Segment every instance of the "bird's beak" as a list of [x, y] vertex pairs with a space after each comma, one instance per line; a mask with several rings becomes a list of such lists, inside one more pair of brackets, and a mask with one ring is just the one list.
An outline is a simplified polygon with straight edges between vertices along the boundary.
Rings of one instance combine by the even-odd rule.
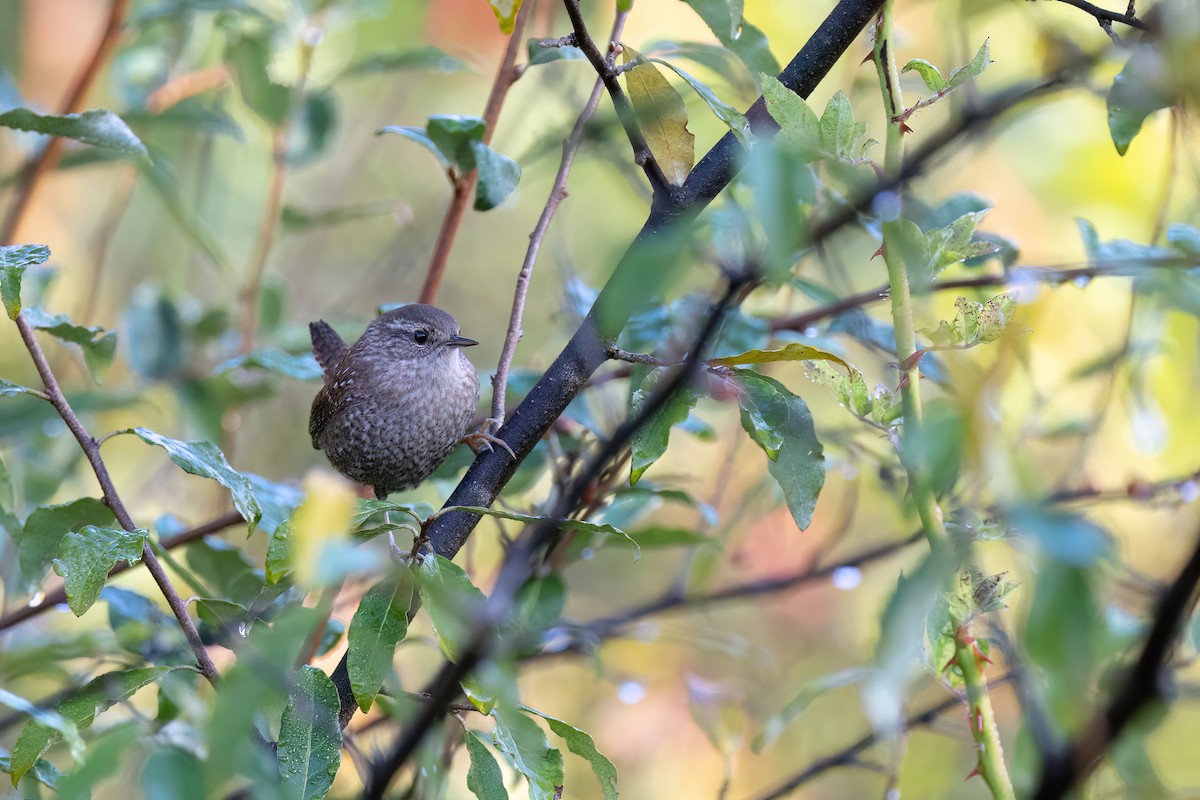
[[452, 347], [459, 347], [457, 348], [475, 346], [479, 344], [478, 342], [472, 339], [456, 335], [456, 336], [450, 338], [447, 344]]

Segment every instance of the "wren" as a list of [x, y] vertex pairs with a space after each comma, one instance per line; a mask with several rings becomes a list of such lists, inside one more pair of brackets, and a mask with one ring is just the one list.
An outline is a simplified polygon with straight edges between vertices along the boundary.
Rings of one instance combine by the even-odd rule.
[[323, 450], [333, 467], [348, 478], [372, 487], [377, 498], [417, 486], [437, 469], [460, 441], [490, 449], [486, 442], [499, 441], [484, 432], [466, 435], [480, 395], [477, 372], [462, 349], [479, 343], [460, 335], [460, 327], [450, 314], [427, 304], [409, 304], [380, 315], [370, 323], [359, 340], [350, 348], [324, 320], [310, 323], [314, 354], [324, 373], [324, 383], [313, 401], [309, 426], [314, 448]]

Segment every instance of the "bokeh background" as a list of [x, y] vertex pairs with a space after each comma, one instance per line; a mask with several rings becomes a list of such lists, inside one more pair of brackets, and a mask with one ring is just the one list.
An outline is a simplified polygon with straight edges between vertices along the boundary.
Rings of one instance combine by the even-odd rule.
[[[16, 239], [49, 244], [54, 258], [25, 280], [43, 308], [119, 331], [121, 349], [103, 387], [95, 387], [75, 355], [51, 344], [52, 364], [96, 433], [140, 424], [175, 438], [216, 440], [235, 467], [289, 484], [328, 466], [310, 444], [305, 421], [316, 383], [216, 368], [238, 352], [239, 294], [252, 267], [272, 177], [272, 134], [225, 78], [201, 94], [227, 115], [220, 126], [155, 124], [147, 100], [164, 84], [220, 63], [228, 26], [211, 13], [178, 13], [192, 3], [137, 0], [127, 33], [86, 102], [125, 114], [175, 184], [163, 192], [129, 162], [108, 161], [59, 169], [43, 181]], [[1195, 531], [1196, 410], [1197, 315], [1155, 296], [1133, 297], [1128, 279], [1111, 279], [1021, 289], [1018, 323], [1028, 334], [943, 358], [949, 380], [929, 392], [958, 407], [963, 417], [961, 502], [978, 507], [1061, 490], [1102, 489], [1086, 515], [1113, 535], [1116, 559], [1099, 567], [1099, 608], [1114, 631], [1136, 631], [1158, 582], [1172, 577]], [[485, 0], [347, 1], [317, 15], [288, 0], [246, 3], [280, 24], [270, 71], [280, 84], [297, 80], [302, 41], [316, 42], [306, 85], [327, 90], [333, 117], [293, 129], [294, 147], [309, 151], [284, 171], [280, 225], [266, 260], [259, 341], [295, 354], [307, 348], [307, 321], [323, 317], [353, 338], [382, 304], [415, 300], [451, 192], [441, 166], [415, 143], [374, 133], [384, 125], [422, 125], [429, 114], [480, 114], [505, 41]], [[925, 552], [919, 543], [888, 559], [776, 596], [649, 618], [594, 654], [543, 658], [521, 672], [524, 702], [586, 729], [619, 768], [622, 793], [631, 797], [745, 797], [856, 739], [871, 728], [855, 684], [823, 693], [761, 754], [748, 745], [770, 717], [816, 679], [870, 662], [885, 601]], [[647, 509], [647, 523], [692, 527], [714, 537], [719, 549], [649, 551], [636, 563], [619, 547], [567, 566], [568, 615], [588, 621], [652, 599], [683, 574], [698, 588], [793, 572], [905, 536], [916, 528], [886, 437], [862, 427], [797, 366], [782, 365], [770, 372], [809, 402], [827, 454], [828, 479], [810, 530], [798, 532], [730, 404], [703, 401], [696, 412], [709, 434], [674, 433], [668, 453], [646, 476], [716, 507], [716, 521], [675, 503]], [[1152, 242], [1169, 222], [1198, 224], [1199, 141], [1185, 113], [1157, 112], [1122, 158], [1108, 136], [1104, 95], [1125, 56], [1109, 50], [1081, 85], [1026, 106], [946, 151], [914, 188], [930, 204], [967, 190], [995, 202], [983, 228], [1017, 243], [1021, 266], [1079, 266], [1087, 257], [1074, 219], [1090, 219], [1103, 238]], [[510, 91], [491, 146], [521, 163], [521, 183], [505, 205], [485, 213], [467, 212], [438, 300], [481, 345], [470, 354], [486, 381], [500, 352], [516, 273], [558, 164], [559, 146], [595, 80], [586, 61], [566, 60], [530, 67]], [[649, 194], [605, 97], [535, 271], [514, 368], [536, 375], [550, 363], [644, 219]], [[994, 63], [971, 87], [913, 118], [911, 143], [953, 119], [967, 97], [1035, 79], [1077, 50], [1102, 52], [1109, 40], [1091, 17], [1061, 3], [931, 0], [898, 4], [901, 62], [919, 56], [946, 68], [965, 63], [986, 38]], [[5, 0], [0, 6], [0, 105], [55, 109], [100, 33], [108, 5], [94, 0]], [[96, 493], [95, 482], [62, 424], [33, 399], [0, 399], [0, 452], [13, 475], [17, 511]], [[78, 619], [58, 609], [0, 635], [0, 681], [24, 697], [47, 697], [116, 648], [101, 613]], [[176, 471], [161, 453], [123, 436], [103, 447], [114, 478], [136, 518], [202, 522], [229, 507], [223, 489]], [[963, 712], [911, 732], [898, 784], [908, 797], [982, 797]], [[1149, 738], [1147, 753], [1162, 785], [1184, 796], [1200, 795], [1194, 667], [1179, 672], [1181, 700]], [[622, 39], [640, 52], [668, 52], [662, 42], [713, 42], [712, 33], [686, 3], [675, 0], [637, 0]], [[834, 241], [828, 262], [803, 261], [796, 274], [844, 295], [886, 282], [874, 237], [856, 232]], [[829, 10], [828, 2], [747, 0], [744, 15], [768, 34], [775, 58], [786, 64]], [[840, 89], [881, 141], [884, 115], [865, 37], [839, 62], [811, 99], [817, 110]], [[999, 622], [1016, 637], [1030, 609], [1038, 562], [1025, 547], [1007, 541], [981, 544], [977, 560], [1022, 582]], [[833, 769], [797, 794], [808, 798], [878, 796], [884, 781], [873, 769]], [[993, 692], [1017, 782], [1035, 768], [1011, 686]], [[364, 58], [429, 45], [450, 54], [438, 67], [349, 74]], [[419, 621], [397, 661], [402, 683], [415, 690], [439, 663]], [[500, 554], [496, 523], [484, 520], [461, 560], [485, 588]], [[629, 386], [617, 380], [587, 395], [586, 406], [601, 433], [625, 418]], [[754, 100], [752, 77], [678, 61], [736, 108]], [[38, 381], [13, 325], [0, 325], [0, 376], [30, 386]], [[742, 311], [764, 318], [814, 306], [802, 293], [785, 289], [752, 294]], [[895, 383], [886, 355], [814, 331], [877, 382]], [[678, 81], [701, 154], [726, 131], [697, 97]], [[526, 35], [555, 38], [570, 29], [558, 3], [540, 1]], [[14, 176], [36, 140], [6, 131], [0, 138], [0, 176]], [[567, 755], [567, 798], [600, 797], [586, 763]], [[919, 326], [953, 316], [954, 292], [920, 300]], [[453, 469], [405, 498], [440, 504], [458, 477]], [[132, 755], [96, 796], [121, 797], [141, 766]], [[930, 675], [915, 682], [911, 711], [950, 696]], [[5, 671], [23, 653], [50, 653], [49, 643], [66, 655], [48, 667]], [[546, 475], [503, 502], [527, 510], [546, 498]], [[669, 298], [711, 285], [716, 273], [698, 263]], [[266, 542], [232, 529], [223, 535], [261, 565]], [[366, 582], [349, 582], [334, 614], [348, 622]], [[1123, 781], [1106, 767], [1088, 796], [1121, 796]], [[1130, 498], [1130, 486], [1177, 479], [1182, 483], [1152, 499]], [[585, 4], [597, 37], [611, 24], [612, 3]], [[146, 575], [131, 572], [117, 583], [156, 596]], [[348, 765], [332, 791], [347, 797], [359, 789]], [[447, 796], [467, 797], [460, 756]], [[30, 599], [6, 582], [6, 609]], [[903, 81], [912, 98], [927, 92], [911, 73]], [[880, 747], [864, 759], [886, 766], [892, 751]], [[337, 647], [314, 662], [330, 670], [342, 652]], [[163, 323], [162, 301], [177, 309], [177, 321]], [[357, 740], [369, 750], [378, 730]]]

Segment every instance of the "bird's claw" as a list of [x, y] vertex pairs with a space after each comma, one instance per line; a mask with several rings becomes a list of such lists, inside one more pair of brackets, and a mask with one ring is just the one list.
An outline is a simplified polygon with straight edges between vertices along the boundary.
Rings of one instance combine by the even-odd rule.
[[476, 455], [484, 451], [493, 452], [493, 444], [498, 446], [505, 451], [516, 461], [516, 454], [505, 441], [491, 434], [488, 430], [494, 425], [498, 425], [500, 420], [493, 418], [487, 418], [479, 430], [464, 436], [462, 442], [468, 445]]

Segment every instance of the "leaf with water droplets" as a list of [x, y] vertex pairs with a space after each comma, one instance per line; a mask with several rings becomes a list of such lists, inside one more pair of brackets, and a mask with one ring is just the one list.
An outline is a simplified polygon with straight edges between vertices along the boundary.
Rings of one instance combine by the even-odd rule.
[[301, 668], [281, 719], [278, 749], [279, 772], [285, 783], [290, 786], [301, 800], [317, 800], [324, 797], [332, 785], [339, 766], [342, 736], [338, 718], [339, 702], [337, 691], [328, 676], [320, 669], [306, 665]]

